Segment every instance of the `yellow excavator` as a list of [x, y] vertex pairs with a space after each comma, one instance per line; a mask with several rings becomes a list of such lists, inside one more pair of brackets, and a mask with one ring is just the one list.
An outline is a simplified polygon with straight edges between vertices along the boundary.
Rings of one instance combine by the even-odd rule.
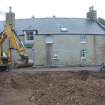
[[[27, 52], [25, 47], [24, 46], [18, 38], [16, 33], [12, 26], [13, 25], [7, 24], [6, 24], [4, 28], [4, 31], [1, 33], [0, 38], [0, 70], [7, 70], [12, 63], [12, 58], [11, 60], [12, 53], [11, 53], [13, 48], [14, 49], [18, 52], [18, 53], [20, 57], [20, 59], [16, 62], [15, 63], [17, 67], [21, 67], [25, 66], [23, 67], [28, 66], [32, 66], [33, 64], [32, 60], [30, 63], [30, 60], [27, 54], [25, 53]], [[5, 45], [3, 45], [6, 39], [9, 41], [9, 47], [5, 53], [4, 54], [3, 47]]]

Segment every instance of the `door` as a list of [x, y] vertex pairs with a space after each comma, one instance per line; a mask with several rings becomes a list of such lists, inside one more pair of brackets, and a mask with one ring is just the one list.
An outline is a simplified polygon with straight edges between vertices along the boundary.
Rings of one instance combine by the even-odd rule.
[[47, 65], [51, 65], [52, 63], [52, 46], [53, 48], [52, 43], [47, 43], [46, 46], [46, 53]]

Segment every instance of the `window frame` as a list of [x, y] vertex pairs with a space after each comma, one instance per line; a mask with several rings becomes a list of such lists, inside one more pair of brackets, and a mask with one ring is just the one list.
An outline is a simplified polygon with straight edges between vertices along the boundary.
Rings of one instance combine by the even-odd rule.
[[[27, 44], [33, 44], [35, 36], [36, 33], [37, 35], [37, 31], [35, 30], [25, 30], [23, 31], [24, 35], [24, 42]], [[31, 37], [32, 37], [32, 38], [31, 39]]]
[[54, 43], [53, 36], [51, 35], [46, 35], [45, 39], [45, 43], [48, 44], [53, 44]]
[[81, 48], [80, 55], [81, 58], [86, 58], [87, 54], [87, 51], [84, 47], [82, 50]]
[[80, 56], [81, 62], [82, 64], [86, 64], [87, 60], [87, 50], [88, 49], [84, 48], [80, 50]]
[[87, 43], [88, 41], [87, 35], [80, 35], [80, 43]]
[[26, 31], [26, 40], [34, 40], [34, 32], [32, 31]]

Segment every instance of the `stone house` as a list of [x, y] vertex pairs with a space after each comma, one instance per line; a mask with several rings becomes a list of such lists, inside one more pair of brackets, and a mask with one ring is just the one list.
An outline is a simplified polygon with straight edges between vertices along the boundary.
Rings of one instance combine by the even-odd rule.
[[[105, 61], [104, 47], [105, 45], [105, 28], [104, 20], [99, 18], [97, 18], [97, 12], [91, 7], [87, 13], [86, 18], [60, 18], [53, 16], [55, 17], [49, 18], [37, 18], [33, 17], [28, 19], [15, 19], [15, 29], [18, 36], [21, 41], [22, 39], [22, 41], [27, 49], [28, 49], [28, 56], [34, 60], [34, 66], [38, 66], [65, 65], [79, 65], [83, 64], [88, 65], [98, 65]], [[4, 21], [0, 21], [0, 32], [2, 32], [5, 23]], [[15, 50], [13, 54], [14, 59], [18, 59], [18, 55]]]

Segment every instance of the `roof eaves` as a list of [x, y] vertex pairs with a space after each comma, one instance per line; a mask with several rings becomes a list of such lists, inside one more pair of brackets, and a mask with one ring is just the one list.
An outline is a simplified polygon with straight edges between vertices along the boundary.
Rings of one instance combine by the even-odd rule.
[[91, 36], [89, 35], [101, 36], [105, 35], [103, 32], [103, 34], [101, 33], [102, 34], [98, 33], [39, 33], [35, 35], [86, 35]]

